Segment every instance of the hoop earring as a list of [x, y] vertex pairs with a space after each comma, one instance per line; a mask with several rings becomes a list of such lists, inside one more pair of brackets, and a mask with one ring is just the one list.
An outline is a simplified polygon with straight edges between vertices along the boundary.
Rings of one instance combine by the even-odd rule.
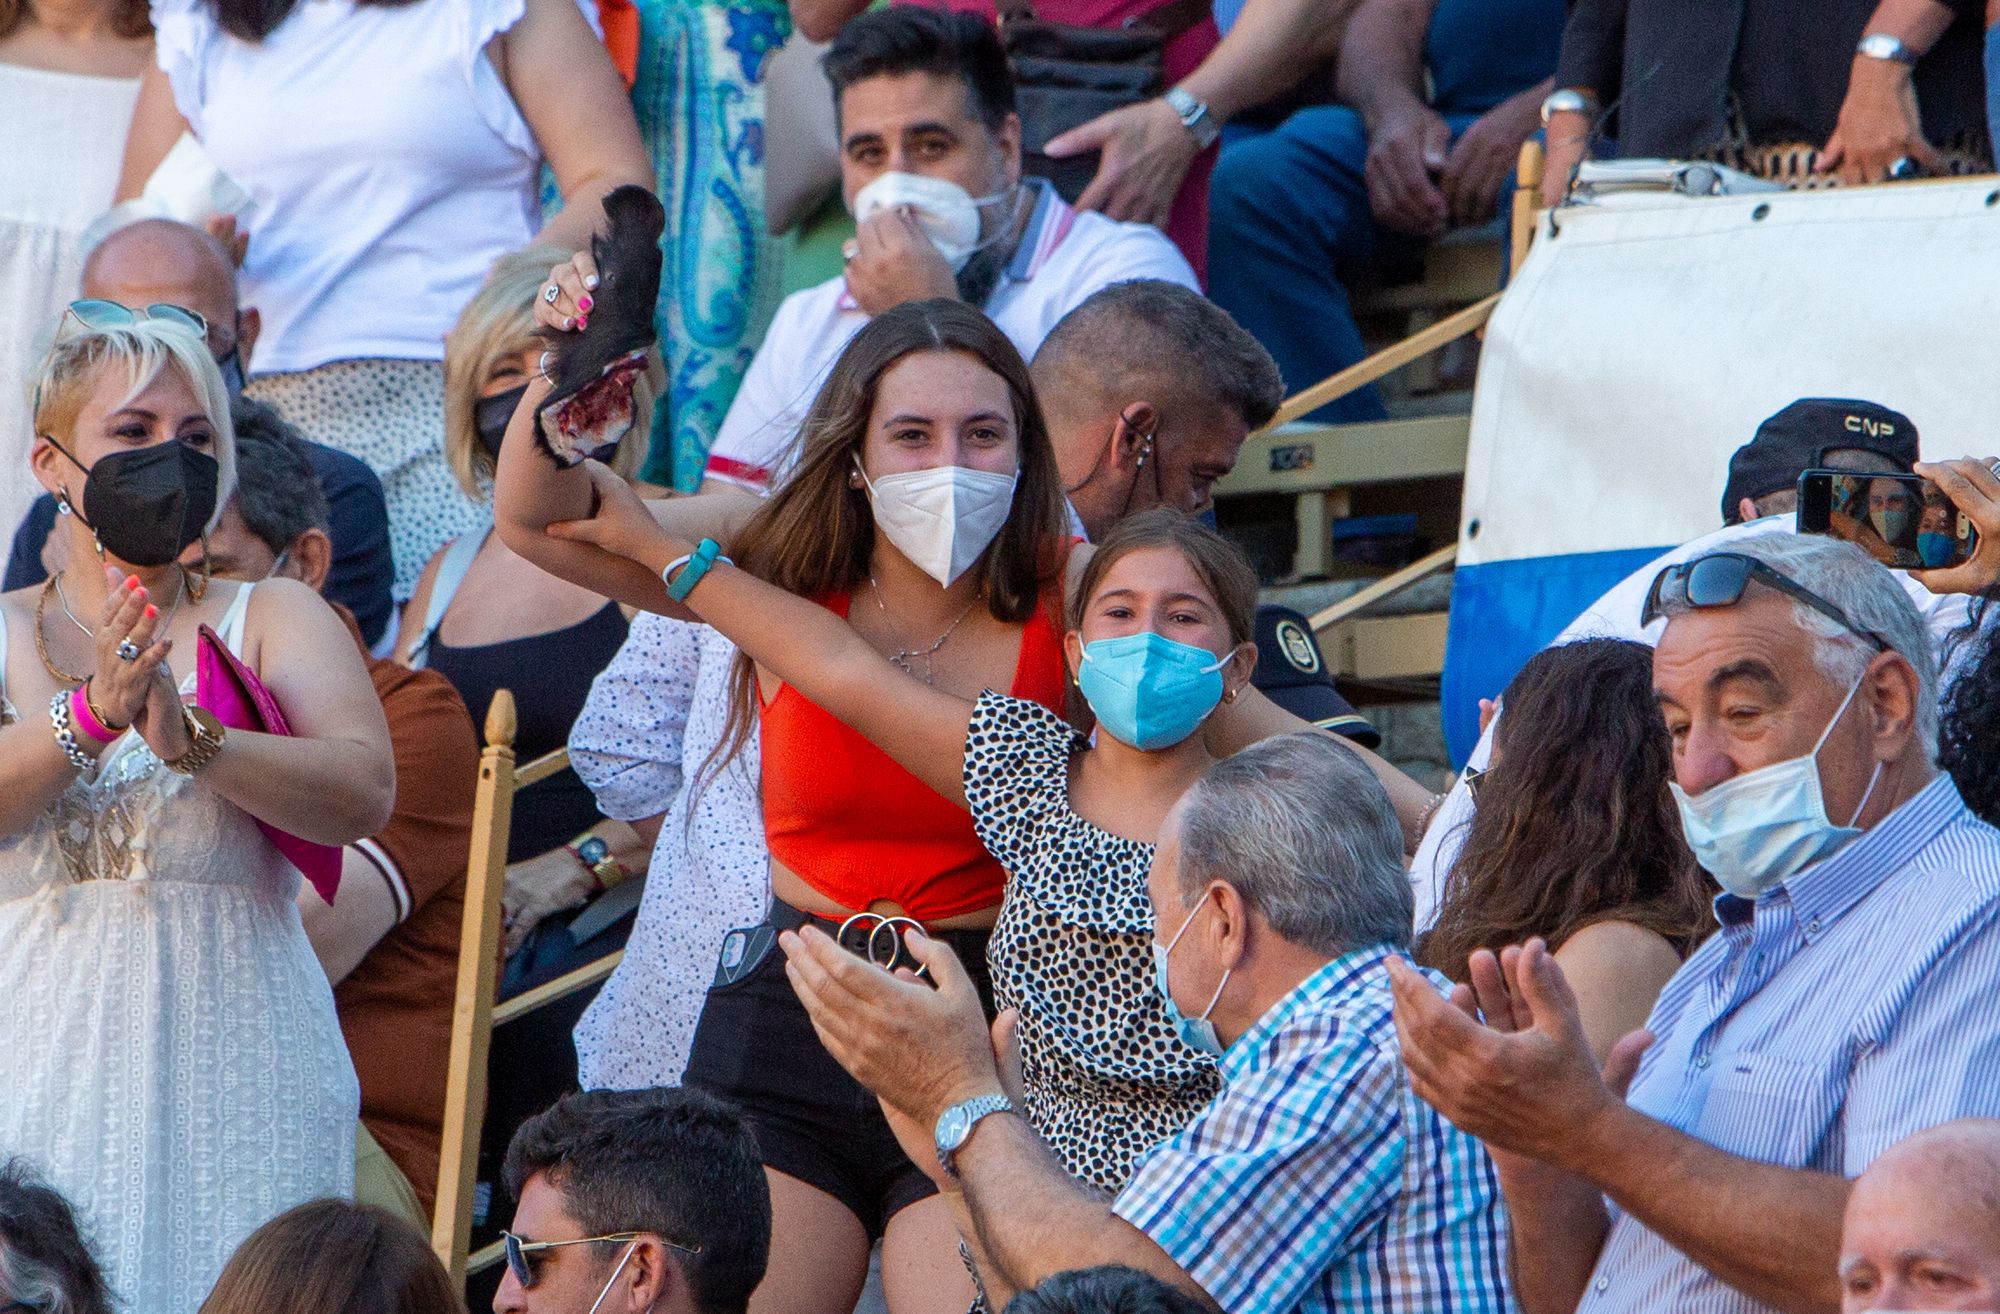
[[182, 567], [185, 587], [191, 600], [197, 603], [201, 602], [209, 586], [211, 573], [208, 537], [205, 532], [200, 538], [202, 549], [201, 565], [198, 577], [189, 574], [185, 566]]
[[54, 494], [59, 514], [66, 517], [72, 516], [74, 512], [67, 491], [58, 489]]

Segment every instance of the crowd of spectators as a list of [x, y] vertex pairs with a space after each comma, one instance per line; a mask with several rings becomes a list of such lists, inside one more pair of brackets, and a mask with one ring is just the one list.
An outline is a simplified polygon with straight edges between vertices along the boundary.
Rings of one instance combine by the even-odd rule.
[[[1304, 617], [1260, 604], [1256, 571], [1213, 520], [1214, 490], [1287, 396], [1362, 359], [1361, 288], [1412, 278], [1435, 243], [1495, 241], [1524, 142], [1546, 148], [1541, 200], [1565, 204], [1593, 159], [1698, 158], [1797, 188], [1991, 171], [1985, 58], [2000, 73], [2000, 30], [1972, 0], [957, 0], [877, 6], [846, 0], [0, 0], [0, 462], [0, 528], [11, 530], [0, 627], [0, 1314], [462, 1314], [468, 1296], [425, 1239], [457, 1185], [440, 1179], [483, 713], [510, 690], [522, 762], [567, 747], [571, 764], [511, 800], [497, 990], [511, 996], [622, 950], [609, 979], [495, 1042], [476, 1220], [494, 1237], [500, 1314], [931, 1314], [1991, 1310], [2000, 1296], [2000, 1073], [1984, 989], [2000, 972], [1999, 461], [1922, 462], [1911, 414], [1865, 399], [1801, 396], [1748, 434], [1726, 468], [1720, 524], [1614, 586], [1483, 705], [1479, 748], [1439, 793], [1371, 751], [1381, 738], [1336, 692]], [[819, 42], [837, 145], [841, 270], [780, 298], [765, 221], [765, 71], [793, 32]], [[632, 304], [632, 250], [605, 239], [631, 186], [665, 203], [657, 296]], [[1847, 543], [1798, 531], [1796, 488], [1813, 468], [1852, 475]], [[641, 343], [574, 395], [557, 381], [610, 327]], [[1363, 388], [1313, 418], [1380, 420], [1384, 399]]]

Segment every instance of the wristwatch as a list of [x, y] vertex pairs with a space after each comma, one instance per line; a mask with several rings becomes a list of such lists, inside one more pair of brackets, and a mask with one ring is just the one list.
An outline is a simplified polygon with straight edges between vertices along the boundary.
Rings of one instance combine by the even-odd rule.
[[1857, 44], [1856, 54], [1873, 59], [1897, 63], [1914, 68], [1921, 55], [1910, 49], [1898, 36], [1881, 32], [1871, 32], [1863, 36]]
[[1562, 88], [1552, 92], [1543, 100], [1540, 111], [1541, 122], [1546, 127], [1555, 113], [1570, 112], [1591, 116], [1595, 115], [1599, 107], [1594, 97], [1580, 90], [1572, 88]]
[[196, 706], [184, 706], [182, 710], [185, 725], [191, 740], [189, 749], [177, 758], [165, 763], [171, 770], [185, 776], [193, 776], [206, 766], [218, 753], [226, 737], [226, 729], [216, 716], [207, 709]]
[[569, 847], [570, 851], [591, 874], [602, 890], [608, 890], [623, 882], [628, 874], [622, 864], [612, 857], [608, 843], [600, 837], [592, 835]]
[[954, 1155], [963, 1145], [978, 1121], [992, 1114], [1014, 1111], [1011, 1103], [1004, 1095], [990, 1094], [971, 1098], [950, 1106], [939, 1117], [934, 1132], [935, 1146], [939, 1161], [946, 1173], [955, 1178], [959, 1175], [954, 1162]]
[[1188, 92], [1175, 86], [1164, 93], [1163, 98], [1178, 116], [1182, 125], [1193, 137], [1198, 150], [1204, 150], [1218, 138], [1221, 130], [1211, 113], [1206, 103], [1197, 100]]

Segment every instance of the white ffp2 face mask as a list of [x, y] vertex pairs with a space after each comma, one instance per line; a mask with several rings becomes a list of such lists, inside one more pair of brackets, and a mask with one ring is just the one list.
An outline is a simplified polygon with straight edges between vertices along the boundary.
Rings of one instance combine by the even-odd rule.
[[1858, 693], [1857, 681], [1809, 753], [1720, 782], [1699, 795], [1690, 796], [1675, 782], [1668, 782], [1680, 814], [1685, 837], [1697, 861], [1730, 893], [1753, 902], [1811, 863], [1832, 853], [1862, 833], [1852, 822], [1866, 806], [1882, 770], [1879, 762], [1848, 826], [1834, 826], [1826, 813], [1816, 756]]
[[852, 211], [858, 224], [886, 211], [908, 206], [929, 239], [954, 273], [960, 272], [975, 252], [998, 238], [982, 239], [981, 209], [1008, 201], [1015, 191], [1011, 187], [982, 198], [973, 198], [965, 189], [948, 180], [919, 174], [891, 171], [879, 176], [856, 193]]
[[855, 466], [867, 491], [875, 519], [891, 542], [915, 565], [947, 588], [984, 554], [1007, 521], [1019, 473], [1004, 475], [952, 465], [888, 475], [871, 482], [857, 459]]

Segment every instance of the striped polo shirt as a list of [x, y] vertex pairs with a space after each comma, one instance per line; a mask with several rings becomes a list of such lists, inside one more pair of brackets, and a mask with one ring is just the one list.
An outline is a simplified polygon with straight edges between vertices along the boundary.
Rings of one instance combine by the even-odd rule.
[[[1940, 773], [1914, 797], [1832, 856], [1800, 872], [1753, 904], [1725, 893], [1714, 904], [1721, 927], [1667, 984], [1648, 1024], [1655, 1037], [1628, 1096], [1632, 1107], [1730, 1153], [1756, 1161], [1854, 1178], [1888, 1146], [1913, 1132], [1966, 1115], [2000, 1116], [2000, 1017], [1991, 996], [2000, 975], [2000, 833], [1970, 814], [1949, 777]], [[1698, 1309], [1707, 1314], [1749, 1314], [1770, 1308], [1724, 1285], [1639, 1222], [1614, 1208], [1612, 1227], [1578, 1313]]]
[[1385, 961], [1396, 951], [1379, 945], [1335, 959], [1300, 985], [1228, 1049], [1219, 1064], [1225, 1088], [1195, 1121], [1144, 1156], [1113, 1209], [1150, 1237], [1229, 1314], [1499, 1314], [1512, 1308], [1506, 1278], [1506, 1219], [1491, 1161], [1478, 1142], [1454, 1128], [1411, 1091], [1400, 1055]]

